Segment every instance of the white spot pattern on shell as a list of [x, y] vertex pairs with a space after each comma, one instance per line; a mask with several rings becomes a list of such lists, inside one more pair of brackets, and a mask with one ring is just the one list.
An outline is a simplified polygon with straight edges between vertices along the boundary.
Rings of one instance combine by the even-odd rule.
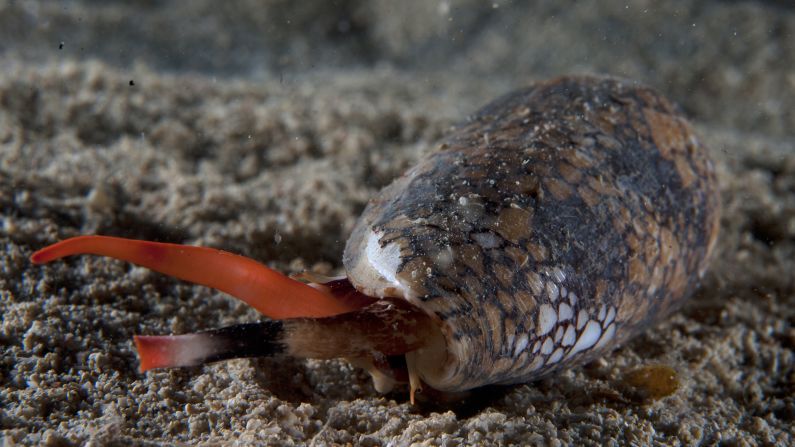
[[585, 309], [583, 309], [579, 311], [577, 319], [577, 330], [581, 330], [585, 325], [587, 322], [589, 318], [588, 313]]
[[609, 342], [613, 339], [615, 332], [616, 324], [614, 323], [609, 325], [606, 329], [598, 342], [593, 349], [598, 349], [603, 347]]
[[556, 331], [555, 333], [554, 340], [556, 344], [559, 344], [562, 338], [564, 330], [563, 326], [558, 326]]
[[552, 274], [553, 278], [555, 279], [558, 284], [562, 284], [565, 280], [566, 276], [564, 272], [561, 268], [557, 267], [553, 269]]
[[567, 321], [573, 317], [573, 310], [569, 305], [565, 303], [561, 303], [558, 308], [558, 321]]
[[525, 349], [527, 346], [529, 339], [528, 341], [528, 336], [525, 334], [521, 334], [517, 340], [516, 346], [515, 346], [513, 354], [514, 357], [518, 357]]
[[563, 337], [562, 344], [564, 346], [570, 346], [574, 344], [576, 340], [576, 331], [574, 326], [568, 325]]
[[541, 347], [541, 353], [544, 354], [550, 354], [554, 348], [554, 344], [553, 340], [549, 337], [547, 337], [544, 341]]
[[484, 249], [490, 249], [495, 248], [500, 246], [501, 242], [500, 238], [493, 234], [489, 232], [481, 232], [472, 234], [472, 238]]
[[366, 252], [367, 258], [374, 269], [387, 281], [398, 288], [402, 288], [397, 279], [397, 270], [401, 264], [400, 248], [397, 244], [391, 243], [381, 248], [380, 241], [381, 235], [371, 231], [367, 238]]
[[544, 335], [551, 331], [555, 325], [557, 321], [557, 314], [554, 308], [547, 304], [542, 304], [539, 309], [539, 317], [537, 329], [537, 335], [540, 336]]
[[596, 344], [602, 332], [601, 327], [597, 321], [589, 320], [586, 324], [583, 330], [579, 336], [574, 346], [567, 355], [568, 358], [576, 353], [590, 348]]
[[560, 361], [563, 356], [564, 352], [562, 348], [558, 348], [551, 354], [547, 362], [547, 364], [556, 363]]
[[556, 301], [558, 299], [559, 295], [559, 289], [557, 285], [551, 281], [546, 282], [546, 288], [547, 294], [552, 302]]
[[605, 324], [609, 324], [614, 320], [616, 313], [616, 308], [611, 306], [608, 312], [605, 320]]

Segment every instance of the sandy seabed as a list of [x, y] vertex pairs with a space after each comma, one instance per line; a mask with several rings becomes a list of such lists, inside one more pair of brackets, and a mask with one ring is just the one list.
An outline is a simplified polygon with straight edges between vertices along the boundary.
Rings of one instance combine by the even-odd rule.
[[[621, 9], [622, 2], [609, 2], [601, 17], [575, 6], [544, 12], [555, 20], [541, 20], [520, 5], [504, 6], [502, 14], [526, 18], [548, 37], [542, 45], [493, 15], [483, 25], [472, 2], [449, 11], [470, 34], [469, 42], [446, 53], [427, 44], [442, 31], [434, 18], [397, 28], [407, 17], [389, 13], [385, 1], [361, 5], [346, 29], [367, 25], [367, 51], [339, 43], [340, 63], [280, 70], [257, 67], [245, 75], [216, 74], [213, 57], [179, 71], [139, 54], [134, 65], [125, 65], [99, 50], [91, 57], [68, 54], [47, 55], [43, 43], [19, 38], [4, 48], [0, 78], [0, 258], [0, 426], [5, 445], [343, 444], [368, 445], [562, 445], [655, 444], [792, 445], [795, 408], [795, 128], [795, 12], [783, 2], [703, 2], [701, 9], [676, 1], [656, 12], [673, 17], [658, 38], [659, 53], [643, 51], [661, 28]], [[27, 260], [33, 250], [70, 236], [94, 233], [216, 247], [249, 256], [285, 272], [341, 273], [341, 251], [355, 220], [370, 197], [428, 151], [451, 126], [491, 98], [536, 79], [569, 72], [604, 72], [642, 79], [682, 103], [717, 162], [724, 211], [718, 253], [699, 291], [681, 312], [601, 360], [536, 383], [476, 392], [464, 402], [409, 404], [405, 388], [384, 396], [375, 392], [366, 374], [340, 361], [305, 361], [286, 358], [230, 361], [199, 368], [138, 373], [132, 334], [182, 333], [260, 319], [255, 311], [215, 291], [182, 283], [125, 263], [84, 256], [39, 268]], [[42, 42], [59, 42], [59, 29], [86, 10], [57, 11], [45, 2], [34, 12], [0, 6], [0, 25], [18, 17], [53, 18], [38, 30]], [[672, 368], [678, 384], [668, 397], [655, 397], [626, 378], [649, 365]], [[102, 9], [79, 35], [86, 40], [109, 22], [125, 30], [124, 14]], [[357, 55], [375, 52], [390, 63], [354, 63]], [[297, 44], [282, 51], [313, 58], [313, 46]], [[581, 42], [607, 22], [606, 42]], [[673, 35], [695, 44], [682, 51]], [[422, 48], [412, 66], [407, 51]], [[152, 49], [161, 41], [151, 38], [140, 45]], [[223, 45], [208, 48], [223, 58]], [[429, 64], [444, 55], [447, 66]]]

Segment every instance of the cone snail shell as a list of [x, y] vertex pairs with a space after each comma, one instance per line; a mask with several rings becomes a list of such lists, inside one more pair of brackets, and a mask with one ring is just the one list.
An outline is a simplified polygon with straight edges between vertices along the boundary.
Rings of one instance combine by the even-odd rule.
[[41, 249], [30, 257], [33, 263], [45, 263], [65, 256], [88, 253], [114, 257], [229, 293], [253, 306], [272, 320], [177, 336], [139, 336], [135, 340], [141, 359], [141, 370], [195, 365], [237, 357], [281, 355], [320, 358], [343, 357], [371, 372], [377, 390], [387, 391], [407, 374], [412, 398], [422, 382], [440, 391], [461, 391], [485, 385], [526, 382], [601, 355], [674, 311], [700, 282], [719, 231], [719, 199], [713, 164], [686, 120], [671, 103], [651, 89], [632, 82], [602, 77], [562, 77], [510, 93], [486, 106], [450, 134], [437, 148], [371, 200], [347, 241], [343, 261], [348, 276], [308, 285], [286, 277], [252, 260], [214, 249], [100, 236], [78, 236]]
[[453, 391], [488, 385], [526, 382], [597, 357], [668, 315], [691, 294], [705, 271], [719, 230], [719, 198], [713, 164], [687, 121], [670, 102], [650, 88], [628, 81], [602, 77], [562, 77], [507, 94], [486, 106], [450, 134], [436, 149], [370, 201], [347, 243], [343, 260], [351, 284], [367, 296], [402, 298], [431, 317], [439, 326], [445, 347], [430, 344], [414, 353], [420, 379], [435, 389]]

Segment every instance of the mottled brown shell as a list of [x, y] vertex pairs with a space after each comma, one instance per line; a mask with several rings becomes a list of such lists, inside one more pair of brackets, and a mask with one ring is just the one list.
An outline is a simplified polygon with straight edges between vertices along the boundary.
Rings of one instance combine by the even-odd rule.
[[669, 101], [651, 89], [630, 81], [595, 77], [563, 77], [511, 93], [484, 107], [443, 141], [440, 146], [370, 202], [347, 244], [344, 261], [351, 282], [364, 294], [405, 298], [439, 322], [447, 350], [420, 352], [420, 375], [426, 383], [441, 390], [461, 390], [489, 384], [527, 382], [560, 368], [591, 359], [669, 314], [692, 292], [704, 272], [719, 229], [719, 200], [713, 165], [689, 124]]

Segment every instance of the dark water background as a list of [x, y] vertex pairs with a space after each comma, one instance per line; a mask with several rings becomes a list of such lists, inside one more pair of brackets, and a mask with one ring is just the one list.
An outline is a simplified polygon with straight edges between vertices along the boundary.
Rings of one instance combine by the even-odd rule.
[[608, 73], [649, 82], [675, 99], [698, 121], [776, 136], [792, 136], [795, 128], [795, 4], [788, 0], [752, 1], [730, 0], [681, 1], [497, 1], [351, 0], [300, 2], [286, 0], [222, 2], [207, 0], [183, 2], [72, 1], [4, 2], [0, 6], [0, 53], [6, 61], [82, 60], [95, 58], [119, 67], [143, 66], [169, 72], [195, 72], [219, 77], [282, 78], [327, 70], [365, 70], [385, 68], [418, 74], [416, 80], [470, 77], [493, 80], [514, 87], [534, 79], [575, 72]]

